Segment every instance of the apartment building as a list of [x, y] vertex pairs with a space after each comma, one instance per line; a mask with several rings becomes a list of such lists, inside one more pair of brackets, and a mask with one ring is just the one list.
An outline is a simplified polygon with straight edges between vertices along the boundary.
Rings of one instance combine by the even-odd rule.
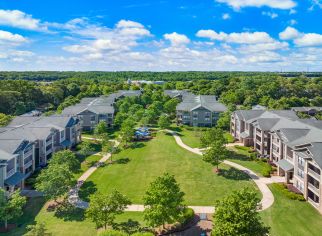
[[206, 95], [195, 95], [188, 93], [184, 93], [180, 96], [182, 96], [182, 102], [177, 105], [176, 110], [177, 123], [191, 126], [206, 127], [210, 127], [214, 126], [219, 118], [219, 114], [226, 111], [228, 109], [223, 104], [218, 102], [216, 96]]
[[311, 116], [315, 116], [318, 112], [322, 112], [322, 107], [292, 107], [291, 110], [294, 110], [292, 111], [303, 113]]
[[23, 188], [24, 180], [30, 176], [35, 170], [46, 165], [54, 152], [72, 147], [81, 141], [80, 125], [78, 121], [71, 117], [58, 116], [44, 117], [16, 117], [8, 126], [0, 129], [0, 187], [4, 188], [10, 192], [17, 188]]
[[63, 110], [62, 115], [67, 116], [71, 116], [76, 118], [80, 120], [80, 124], [83, 130], [93, 130], [98, 123], [102, 121], [106, 122], [108, 127], [112, 127], [115, 113], [114, 105], [116, 101], [125, 97], [140, 96], [142, 91], [138, 90], [121, 90], [116, 93], [114, 93], [108, 96], [103, 96], [96, 98], [83, 98], [80, 103], [66, 108]]
[[322, 204], [321, 200], [322, 194], [322, 179], [321, 175], [322, 165], [322, 121], [307, 119], [299, 119], [294, 111], [288, 111], [246, 110], [240, 110], [233, 113], [231, 117], [231, 134], [246, 146], [251, 146], [263, 157], [269, 158], [271, 162], [277, 165], [278, 175], [285, 177], [285, 183], [291, 184], [316, 208], [322, 213]]

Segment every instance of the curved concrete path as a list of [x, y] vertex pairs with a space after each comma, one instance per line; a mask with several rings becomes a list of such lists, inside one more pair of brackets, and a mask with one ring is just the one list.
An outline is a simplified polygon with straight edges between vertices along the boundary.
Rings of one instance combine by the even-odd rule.
[[[263, 196], [261, 202], [261, 207], [260, 211], [264, 210], [270, 207], [274, 202], [274, 197], [267, 185], [272, 183], [279, 182], [283, 182], [283, 178], [278, 177], [266, 178], [260, 177], [255, 173], [249, 169], [242, 166], [233, 162], [225, 160], [224, 163], [235, 168], [247, 173], [250, 177], [255, 183], [261, 192]], [[81, 183], [70, 190], [69, 195], [69, 202], [76, 206], [76, 207], [85, 209], [89, 207], [89, 203], [84, 201], [79, 198], [78, 193]], [[96, 171], [98, 167], [104, 163], [111, 157], [110, 152], [102, 158], [92, 167], [87, 170], [78, 180], [79, 182], [83, 182], [87, 180], [90, 176], [92, 174]], [[176, 143], [181, 147], [189, 151], [198, 155], [202, 155], [202, 151], [205, 149], [192, 148], [184, 143], [183, 142], [179, 135], [175, 132], [167, 130], [168, 133], [172, 134], [175, 139]], [[187, 206], [192, 209], [198, 214], [200, 213], [213, 214], [215, 210], [213, 206]], [[134, 204], [129, 205], [125, 211], [134, 212], [140, 212], [144, 211], [144, 205]], [[115, 140], [112, 141], [115, 141], [115, 146], [119, 146], [119, 142]], [[92, 139], [91, 137], [87, 139]]]
[[[272, 178], [259, 177], [256, 173], [251, 170], [236, 163], [230, 161], [224, 160], [224, 164], [231, 166], [244, 172], [250, 176], [250, 177], [255, 183], [262, 194], [261, 207], [260, 211], [264, 210], [270, 207], [274, 202], [274, 197], [272, 193], [267, 185], [268, 184], [279, 182], [283, 182], [283, 178], [279, 177], [270, 177]], [[176, 143], [181, 147], [189, 151], [198, 155], [202, 155], [202, 150], [197, 148], [192, 148], [184, 143], [183, 142], [179, 135], [175, 132], [168, 130], [169, 133], [172, 134], [175, 139]], [[232, 146], [231, 144], [228, 145]]]

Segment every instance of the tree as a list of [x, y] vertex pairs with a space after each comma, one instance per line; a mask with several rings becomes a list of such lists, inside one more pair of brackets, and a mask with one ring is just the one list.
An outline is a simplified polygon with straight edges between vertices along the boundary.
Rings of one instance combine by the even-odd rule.
[[205, 132], [202, 135], [200, 139], [201, 143], [203, 147], [209, 147], [212, 143], [216, 141], [217, 142], [222, 143], [223, 145], [227, 143], [227, 141], [225, 137], [224, 138], [224, 133], [221, 129], [217, 128], [213, 128], [209, 129]]
[[226, 157], [227, 159], [228, 152], [226, 148], [223, 143], [218, 141], [214, 141], [211, 145], [209, 149], [206, 150], [202, 157], [204, 161], [209, 163], [216, 167], [216, 170], [218, 173], [219, 169], [219, 165]]
[[78, 171], [80, 164], [80, 163], [75, 154], [70, 150], [64, 150], [62, 151], [61, 151], [54, 153], [52, 159], [49, 161], [50, 165], [61, 165], [65, 164], [68, 166], [69, 170], [73, 172], [74, 173]]
[[184, 193], [180, 189], [180, 187], [173, 176], [166, 173], [164, 175], [157, 178], [150, 185], [148, 189], [144, 198], [144, 203], [145, 207], [144, 214], [144, 218], [150, 226], [155, 227], [162, 225], [164, 229], [165, 223], [173, 223], [178, 221], [182, 216], [184, 212], [186, 207], [184, 204]]
[[112, 226], [114, 222], [116, 215], [122, 214], [126, 207], [131, 204], [130, 200], [125, 196], [116, 190], [113, 190], [110, 194], [106, 195], [99, 193], [97, 193], [91, 196], [90, 201], [89, 207], [86, 211], [86, 216], [92, 219], [92, 220], [96, 225], [97, 228], [104, 226], [105, 230], [108, 225]]
[[164, 108], [164, 109], [168, 114], [175, 113], [177, 104], [179, 103], [179, 100], [176, 98], [172, 98], [174, 99], [171, 99], [166, 102], [165, 101]]
[[44, 222], [40, 222], [42, 223], [38, 223], [35, 225], [28, 225], [27, 228], [28, 232], [24, 235], [27, 236], [51, 236], [52, 234], [48, 232], [47, 233], [47, 229], [46, 226]]
[[6, 196], [4, 189], [0, 189], [0, 220], [4, 222], [5, 224], [5, 229], [7, 229], [8, 225], [8, 221], [20, 217], [23, 213], [23, 208], [26, 203], [26, 197], [21, 196], [19, 191], [15, 191], [10, 197]]
[[216, 211], [215, 211], [213, 220], [214, 224], [213, 235], [220, 236], [224, 235], [249, 236], [261, 236], [268, 235], [269, 231], [269, 228], [264, 226], [262, 222], [259, 214], [257, 210], [259, 206], [260, 200], [255, 192], [249, 190], [246, 188], [239, 191], [235, 191], [230, 195], [221, 200], [216, 202], [215, 207]]
[[0, 114], [0, 127], [3, 126], [9, 125], [7, 124], [11, 121], [12, 117], [12, 116], [1, 113]]
[[158, 121], [158, 126], [162, 129], [166, 129], [170, 127], [171, 123], [171, 122], [168, 116], [166, 115], [161, 115]]
[[96, 126], [94, 130], [94, 134], [99, 136], [107, 132], [107, 126], [105, 121], [100, 121]]
[[129, 118], [125, 120], [121, 126], [121, 132], [122, 140], [124, 141], [125, 145], [126, 147], [128, 143], [129, 142], [131, 141], [134, 134], [134, 130], [135, 122], [130, 118]]
[[86, 156], [91, 155], [89, 154], [95, 151], [95, 150], [93, 146], [90, 142], [85, 141], [80, 144], [80, 148], [79, 153], [82, 155]]
[[217, 128], [219, 128], [223, 130], [229, 130], [230, 126], [230, 121], [231, 113], [229, 111], [225, 111], [227, 112], [220, 113], [219, 118], [217, 122]]
[[67, 164], [59, 164], [61, 165], [53, 164], [55, 165], [49, 164], [48, 168], [45, 169], [41, 171], [39, 175], [36, 179], [36, 189], [39, 191], [44, 193], [45, 197], [49, 200], [54, 200], [57, 204], [57, 199], [67, 193], [74, 183], [74, 177]]

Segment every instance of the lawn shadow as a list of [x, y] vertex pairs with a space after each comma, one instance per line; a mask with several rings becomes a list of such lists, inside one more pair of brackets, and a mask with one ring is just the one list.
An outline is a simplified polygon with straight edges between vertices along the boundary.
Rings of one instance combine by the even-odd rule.
[[228, 150], [229, 152], [230, 159], [233, 159], [243, 161], [252, 161], [252, 158], [249, 156], [242, 154], [237, 153], [234, 151]]
[[235, 168], [231, 167], [228, 170], [224, 169], [220, 169], [220, 171], [218, 175], [223, 177], [227, 179], [236, 180], [249, 180], [250, 178], [247, 174]]
[[67, 203], [63, 203], [65, 204], [61, 204], [56, 210], [54, 216], [55, 214], [55, 217], [62, 219], [65, 221], [83, 221], [85, 218], [85, 210], [83, 209], [77, 208], [71, 204]]
[[182, 132], [182, 128], [178, 127], [172, 127], [170, 128], [169, 129], [169, 130], [177, 132]]
[[25, 207], [23, 209], [23, 215], [13, 222], [12, 223], [14, 223], [18, 226], [6, 234], [4, 235], [24, 235], [27, 231], [26, 227], [29, 225], [35, 225], [36, 223], [35, 219], [45, 204], [46, 202], [44, 198], [42, 197], [36, 197], [32, 198], [27, 198], [27, 203]]
[[126, 164], [131, 161], [130, 160], [129, 158], [121, 158], [119, 159], [118, 159], [114, 161], [113, 160], [113, 165], [114, 163], [117, 164]]
[[84, 182], [84, 183], [79, 191], [79, 197], [83, 200], [89, 202], [89, 199], [90, 195], [94, 194], [97, 190], [96, 184], [95, 184], [91, 181], [88, 181]]
[[133, 149], [142, 148], [146, 146], [147, 145], [141, 142], [135, 142], [133, 143], [129, 146], [132, 150]]
[[141, 226], [139, 222], [131, 219], [128, 219], [128, 221], [119, 223], [114, 223], [113, 228], [113, 229], [122, 231], [130, 235], [131, 235], [137, 232], [141, 231]]

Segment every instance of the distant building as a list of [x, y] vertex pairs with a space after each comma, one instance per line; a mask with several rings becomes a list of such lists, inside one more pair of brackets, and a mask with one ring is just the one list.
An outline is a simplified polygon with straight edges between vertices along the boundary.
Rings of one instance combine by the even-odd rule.
[[177, 105], [176, 110], [177, 123], [192, 126], [206, 127], [210, 127], [214, 126], [219, 118], [219, 114], [227, 110], [226, 106], [218, 102], [216, 96], [206, 95], [195, 95], [185, 90], [181, 91], [175, 90], [166, 90], [165, 93], [169, 96], [174, 98], [175, 97], [182, 101]]
[[252, 110], [267, 110], [267, 107], [260, 105], [254, 105], [256, 106], [252, 106]]
[[66, 108], [62, 111], [62, 115], [74, 117], [80, 119], [80, 124], [83, 130], [93, 130], [97, 124], [101, 121], [105, 121], [108, 127], [112, 127], [115, 113], [114, 105], [116, 101], [125, 97], [140, 96], [142, 92], [139, 90], [121, 90], [116, 93], [111, 94], [108, 96], [104, 96], [93, 98], [84, 98], [77, 104]]
[[292, 107], [291, 109], [296, 112], [299, 112], [304, 113], [311, 116], [315, 116], [318, 112], [322, 112], [322, 107]]
[[144, 84], [151, 84], [162, 85], [166, 82], [164, 81], [156, 81], [140, 80], [133, 80], [133, 81], [129, 79], [128, 81], [127, 79], [127, 83], [130, 85], [133, 85], [140, 86]]

